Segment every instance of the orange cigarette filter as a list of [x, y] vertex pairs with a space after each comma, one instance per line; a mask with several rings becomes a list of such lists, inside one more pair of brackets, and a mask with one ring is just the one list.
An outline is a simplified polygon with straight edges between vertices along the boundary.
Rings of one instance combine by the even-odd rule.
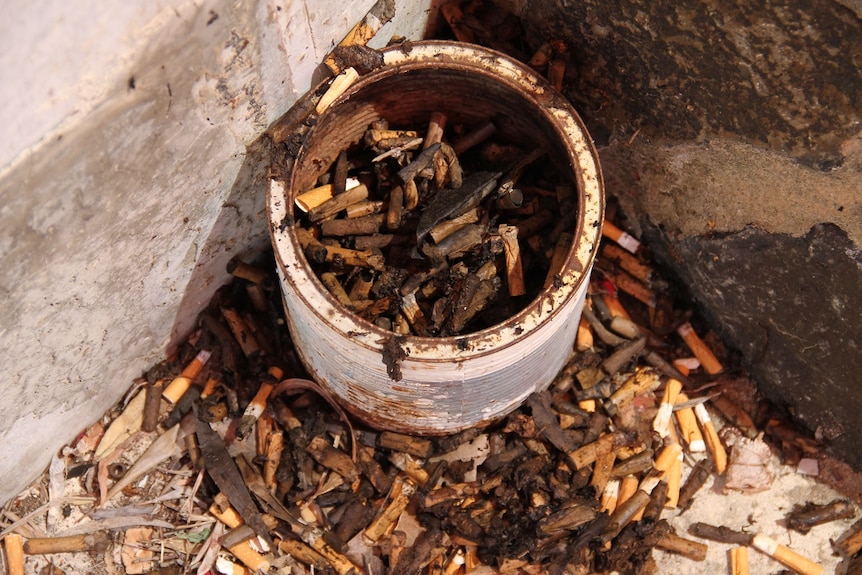
[[682, 338], [691, 351], [699, 361], [706, 372], [711, 375], [715, 375], [723, 372], [723, 367], [715, 355], [697, 334], [694, 330], [689, 322], [684, 322], [676, 331]]
[[631, 253], [636, 253], [639, 248], [640, 244], [639, 240], [619, 228], [612, 223], [606, 220], [603, 224], [602, 235], [612, 240]]
[[207, 350], [201, 350], [197, 355], [185, 368], [163, 391], [163, 395], [170, 403], [176, 403], [186, 392], [190, 387], [195, 379], [200, 373], [211, 356], [211, 352]]
[[[679, 409], [674, 412], [677, 420], [682, 438], [690, 451], [694, 453], [706, 451], [706, 446], [703, 437], [698, 426], [696, 416], [693, 409], [689, 407], [683, 409]], [[682, 392], [677, 395], [677, 403], [682, 403], [688, 401], [688, 396]]]
[[716, 472], [720, 475], [725, 472], [727, 465], [727, 453], [719, 437], [709, 414], [704, 404], [698, 404], [694, 409], [696, 417], [701, 426], [707, 447], [713, 458]]
[[743, 546], [739, 547], [736, 547], [729, 550], [730, 565], [731, 575], [749, 575], [748, 548]]
[[576, 346], [578, 351], [581, 352], [586, 351], [592, 348], [594, 344], [594, 339], [592, 331], [588, 321], [585, 318], [581, 317], [578, 325], [576, 337]]

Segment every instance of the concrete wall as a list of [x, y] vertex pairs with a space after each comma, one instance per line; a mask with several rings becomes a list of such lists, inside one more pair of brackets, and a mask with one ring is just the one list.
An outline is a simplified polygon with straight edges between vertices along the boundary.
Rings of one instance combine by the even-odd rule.
[[[0, 252], [0, 370], [4, 386], [0, 402], [0, 502], [4, 502], [42, 472], [52, 453], [115, 403], [144, 369], [164, 356], [165, 350], [192, 327], [196, 314], [225, 279], [224, 265], [231, 257], [268, 243], [264, 209], [265, 158], [250, 146], [309, 86], [316, 67], [334, 44], [374, 5], [373, 0], [322, 0], [235, 2], [224, 0], [171, 0], [106, 3], [13, 0], [0, 7]], [[374, 40], [382, 44], [394, 33], [418, 39], [425, 27], [427, 1], [397, 0], [394, 20]]]

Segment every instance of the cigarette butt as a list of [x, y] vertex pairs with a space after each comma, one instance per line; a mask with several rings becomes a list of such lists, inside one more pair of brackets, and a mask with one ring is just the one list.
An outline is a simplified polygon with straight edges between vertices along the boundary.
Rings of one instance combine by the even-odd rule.
[[423, 149], [427, 149], [430, 146], [441, 142], [447, 119], [446, 115], [440, 112], [431, 113], [427, 130], [423, 145]]
[[107, 532], [97, 532], [92, 534], [45, 538], [30, 538], [24, 545], [24, 553], [31, 555], [36, 555], [58, 553], [71, 553], [85, 551], [102, 551], [106, 550], [111, 541], [110, 537]]
[[297, 207], [304, 212], [306, 212], [322, 204], [333, 197], [332, 190], [333, 186], [330, 184], [324, 184], [297, 195], [294, 201]]
[[329, 272], [325, 272], [320, 274], [319, 278], [332, 296], [343, 306], [349, 308], [353, 308], [353, 303], [342, 285], [335, 274]]
[[682, 388], [682, 383], [674, 379], [669, 379], [665, 387], [663, 398], [653, 422], [653, 430], [657, 432], [663, 438], [668, 435], [673, 411], [673, 406]]
[[230, 260], [226, 266], [226, 271], [234, 277], [244, 279], [255, 284], [262, 284], [266, 282], [269, 276], [266, 270], [257, 266], [249, 264], [235, 258]]
[[419, 195], [417, 186], [415, 180], [411, 179], [406, 181], [403, 188], [403, 208], [407, 210], [412, 210], [416, 208], [419, 202]]
[[275, 431], [269, 434], [266, 445], [266, 459], [263, 474], [265, 484], [270, 488], [278, 487], [275, 477], [281, 458], [284, 446], [283, 433], [280, 431]]
[[577, 328], [576, 341], [577, 350], [581, 352], [586, 351], [592, 348], [594, 344], [594, 340], [592, 330], [588, 322], [585, 318], [581, 317]]
[[566, 66], [565, 60], [559, 59], [554, 59], [549, 62], [548, 69], [548, 81], [556, 90], [561, 91], [563, 90], [564, 79]]
[[594, 399], [587, 399], [578, 402], [578, 406], [582, 409], [590, 413], [594, 413], [597, 408], [597, 401]]
[[326, 92], [322, 96], [315, 109], [316, 113], [320, 114], [324, 111], [359, 78], [359, 73], [352, 67], [344, 70], [339, 75], [335, 77]]
[[214, 393], [217, 387], [220, 383], [218, 379], [214, 377], [210, 377], [205, 384], [201, 393], [201, 399], [204, 399]]
[[824, 572], [824, 567], [786, 547], [764, 534], [756, 534], [752, 541], [752, 546], [770, 556], [801, 575], [820, 575]]
[[23, 539], [20, 535], [14, 534], [9, 534], [4, 537], [4, 541], [6, 553], [6, 559], [9, 575], [24, 575], [24, 556]]
[[697, 404], [694, 409], [696, 417], [701, 426], [707, 447], [713, 458], [716, 472], [720, 475], [725, 472], [727, 465], [727, 453], [719, 437], [709, 414], [704, 404]]
[[228, 308], [222, 308], [221, 311], [224, 318], [228, 324], [233, 335], [246, 357], [252, 357], [257, 355], [261, 352], [261, 348], [254, 336], [248, 325], [236, 310]]
[[[690, 451], [694, 453], [702, 452], [706, 450], [706, 446], [703, 437], [698, 426], [696, 416], [693, 409], [689, 407], [683, 409], [679, 409], [674, 412], [678, 423], [682, 439]], [[687, 402], [689, 398], [685, 393], [680, 392], [677, 397], [677, 403]]]
[[682, 446], [675, 442], [672, 442], [661, 448], [655, 459], [654, 466], [656, 470], [665, 474], [669, 471], [682, 452]]
[[669, 532], [662, 536], [656, 543], [656, 547], [668, 551], [679, 554], [694, 561], [705, 561], [708, 549], [707, 545], [699, 542], [680, 537], [672, 532]]
[[524, 295], [526, 292], [520, 250], [520, 246], [518, 240], [518, 227], [503, 224], [498, 227], [498, 231], [503, 240], [507, 273], [507, 283], [509, 295], [513, 297]]
[[218, 573], [225, 575], [249, 575], [249, 570], [245, 567], [232, 561], [226, 557], [220, 555], [216, 560], [215, 566]]
[[614, 241], [623, 248], [632, 253], [636, 253], [640, 245], [639, 241], [628, 233], [623, 231], [612, 223], [606, 220], [603, 224], [602, 235]]
[[321, 536], [315, 539], [312, 544], [312, 548], [326, 558], [329, 563], [336, 571], [340, 575], [348, 575], [352, 573], [363, 573], [362, 569], [345, 556], [340, 553], [335, 549]]
[[162, 393], [167, 400], [172, 403], [176, 403], [186, 392], [192, 384], [194, 380], [201, 371], [211, 356], [211, 352], [207, 350], [201, 350], [197, 355], [175, 379], [166, 387]]
[[616, 508], [619, 499], [620, 487], [620, 479], [611, 479], [606, 485], [601, 498], [601, 506], [600, 510], [611, 515]]
[[743, 546], [731, 548], [729, 554], [731, 575], [749, 575], [748, 548]]
[[376, 543], [395, 523], [397, 519], [405, 509], [411, 497], [415, 491], [415, 485], [410, 481], [402, 478], [394, 480], [390, 493], [390, 501], [386, 508], [379, 514], [365, 530], [363, 536], [371, 544]]
[[672, 462], [667, 474], [667, 481], [668, 485], [667, 498], [665, 505], [666, 508], [674, 509], [677, 508], [679, 500], [683, 467], [683, 454], [681, 449], [676, 459]]
[[631, 317], [620, 301], [616, 294], [608, 293], [601, 295], [601, 297], [609, 311], [611, 318], [621, 317], [627, 320], [631, 321]]
[[708, 374], [713, 375], [720, 374], [723, 370], [723, 366], [709, 348], [696, 333], [689, 322], [686, 322], [677, 328], [677, 332], [698, 360]]
[[252, 572], [264, 572], [268, 571], [271, 565], [270, 561], [264, 556], [253, 549], [248, 541], [244, 541], [227, 548], [231, 553]]
[[465, 554], [463, 549], [459, 548], [453, 556], [449, 560], [446, 565], [444, 569], [444, 575], [455, 575], [461, 568], [465, 563]]
[[633, 475], [627, 475], [621, 480], [620, 485], [617, 505], [621, 505], [631, 497], [637, 491], [639, 483], [638, 479]]

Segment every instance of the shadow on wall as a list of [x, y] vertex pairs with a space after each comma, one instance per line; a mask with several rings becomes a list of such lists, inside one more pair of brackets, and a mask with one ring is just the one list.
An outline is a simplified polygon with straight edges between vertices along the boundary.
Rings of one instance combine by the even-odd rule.
[[240, 257], [245, 260], [252, 260], [269, 246], [270, 238], [268, 230], [266, 211], [266, 193], [270, 162], [270, 138], [264, 134], [247, 148], [244, 161], [205, 241], [197, 247], [196, 262], [188, 281], [173, 324], [168, 350], [170, 354], [196, 327], [198, 313], [205, 308], [217, 290], [228, 281], [226, 267], [231, 258]]

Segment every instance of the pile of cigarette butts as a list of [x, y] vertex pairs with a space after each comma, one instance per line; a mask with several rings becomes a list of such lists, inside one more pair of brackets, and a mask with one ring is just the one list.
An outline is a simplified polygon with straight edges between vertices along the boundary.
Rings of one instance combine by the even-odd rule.
[[[687, 532], [677, 533], [668, 519], [686, 512], [710, 478], [719, 478], [726, 492], [758, 493], [768, 490], [774, 478], [767, 462], [776, 451], [802, 469], [822, 447], [779, 418], [734, 399], [732, 382], [744, 377], [734, 360], [650, 263], [648, 248], [620, 227], [611, 204], [572, 356], [547, 390], [532, 394], [519, 409], [490, 425], [447, 436], [421, 437], [368, 428], [308, 375], [297, 356], [286, 326], [271, 253], [250, 262], [235, 258], [227, 267], [234, 280], [219, 290], [199, 317], [197, 328], [173, 355], [144, 372], [118, 405], [54, 456], [44, 476], [3, 507], [0, 523], [5, 573], [272, 574], [404, 575], [657, 573], [654, 549], [686, 557], [695, 573], [712, 544], [728, 548], [728, 574], [748, 574], [749, 553], [766, 554], [780, 567], [805, 575], [822, 574], [824, 565], [784, 544], [775, 530], [748, 531], [746, 526], [692, 522]], [[362, 162], [345, 151], [327, 180], [297, 196], [305, 256], [344, 309], [393, 332], [434, 337], [469, 332], [510, 317], [553, 280], [559, 256], [570, 247], [572, 191], [542, 164], [544, 151], [506, 150], [493, 141], [494, 123], [446, 128], [446, 116], [434, 113], [425, 126], [369, 125], [366, 144], [374, 155], [373, 186], [387, 194], [369, 199], [369, 175], [350, 176]], [[515, 52], [514, 37], [524, 32], [507, 16], [488, 17], [488, 2], [445, 2], [440, 9], [455, 38]], [[369, 38], [380, 24], [372, 19], [359, 23], [329, 65], [336, 75], [315, 106], [325, 108], [373, 50], [349, 50], [350, 38]], [[817, 525], [854, 518], [856, 506], [840, 497], [829, 503], [800, 505], [789, 511], [781, 528], [805, 535]], [[550, 41], [524, 59], [562, 88], [567, 54], [564, 46]], [[830, 543], [848, 573], [862, 572], [862, 525], [860, 521]], [[436, 202], [428, 187], [463, 191]], [[425, 260], [419, 269], [410, 261], [417, 253]], [[484, 169], [492, 156], [500, 159], [492, 169]], [[468, 160], [474, 147], [481, 161]]]
[[[667, 515], [684, 512], [710, 476], [721, 475], [725, 490], [756, 492], [768, 489], [771, 479], [762, 459], [770, 450], [749, 414], [720, 392], [726, 367], [696, 331], [698, 317], [675, 309], [665, 292], [652, 291], [649, 305], [642, 301], [645, 292], [666, 285], [650, 267], [637, 240], [610, 223], [607, 228], [572, 358], [547, 391], [533, 394], [520, 409], [491, 426], [442, 437], [419, 437], [366, 428], [304, 373], [287, 334], [270, 262], [231, 261], [232, 283], [221, 289], [200, 317], [197, 330], [175, 355], [145, 372], [122, 403], [55, 456], [44, 477], [3, 509], [2, 533], [8, 574], [88, 572], [237, 574], [248, 573], [428, 574], [656, 573], [653, 548], [688, 557], [694, 573], [712, 541], [731, 547], [729, 573], [746, 574], [749, 549], [766, 554], [798, 574], [818, 574], [824, 567], [777, 541], [774, 532], [748, 532], [742, 527], [693, 523], [688, 533], [675, 533]], [[786, 526], [803, 534], [820, 523], [854, 516], [855, 506], [838, 499], [827, 504], [800, 506], [787, 515]], [[835, 552], [850, 561], [862, 546], [861, 523], [833, 542]], [[806, 436], [793, 437], [784, 428], [780, 438], [803, 460], [816, 446]]]

